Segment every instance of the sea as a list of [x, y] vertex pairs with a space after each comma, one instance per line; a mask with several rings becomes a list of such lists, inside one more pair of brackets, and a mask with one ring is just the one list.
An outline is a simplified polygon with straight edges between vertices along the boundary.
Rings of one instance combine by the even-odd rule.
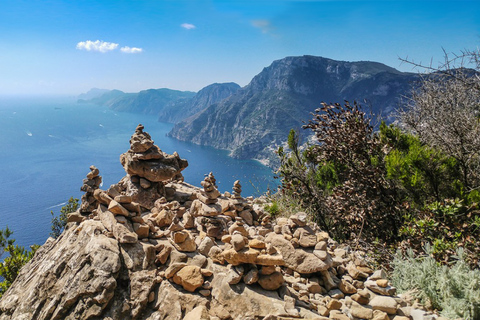
[[278, 184], [271, 169], [253, 160], [240, 160], [229, 157], [228, 151], [211, 148], [177, 140], [166, 136], [173, 124], [158, 122], [155, 116], [112, 111], [106, 107], [90, 104], [78, 104], [74, 97], [0, 97], [0, 229], [7, 227], [12, 231], [17, 244], [27, 247], [34, 244], [42, 245], [47, 239], [51, 230], [52, 211], [57, 216], [70, 197], [80, 198], [82, 194], [80, 188], [91, 164], [99, 168], [103, 180], [102, 189], [106, 190], [111, 185], [116, 183], [126, 174], [118, 157], [129, 149], [129, 140], [137, 125], [141, 123], [161, 150], [170, 154], [177, 150], [181, 158], [188, 159], [189, 165], [183, 172], [186, 182], [198, 186], [206, 174], [214, 172], [220, 192], [231, 191], [234, 180], [240, 180], [244, 196], [258, 196], [276, 188]]

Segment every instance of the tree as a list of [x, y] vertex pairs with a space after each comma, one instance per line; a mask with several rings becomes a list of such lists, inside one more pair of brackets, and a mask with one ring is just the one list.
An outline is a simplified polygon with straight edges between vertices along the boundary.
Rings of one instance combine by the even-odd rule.
[[53, 238], [58, 238], [64, 230], [68, 220], [68, 214], [74, 212], [78, 209], [79, 205], [79, 199], [71, 197], [68, 201], [66, 205], [62, 207], [60, 211], [60, 214], [57, 218], [51, 210], [52, 218], [52, 223], [50, 236], [55, 237]]
[[[434, 71], [423, 77], [418, 88], [413, 91], [411, 97], [399, 113], [399, 119], [402, 126], [419, 137], [422, 142], [439, 149], [456, 160], [462, 173], [462, 182], [466, 192], [480, 187], [480, 51], [467, 51], [452, 58], [445, 54], [445, 63], [437, 68], [429, 67], [413, 63], [415, 67], [422, 68], [427, 71]], [[464, 67], [466, 62], [471, 62], [475, 69], [468, 69]]]
[[291, 132], [288, 145], [293, 152], [286, 154], [280, 149], [281, 163], [279, 172], [282, 179], [282, 191], [300, 200], [309, 208], [314, 219], [337, 239], [359, 238], [366, 236], [391, 241], [396, 238], [402, 218], [400, 204], [395, 186], [387, 177], [384, 159], [384, 145], [374, 130], [369, 118], [358, 103], [351, 104], [347, 102], [343, 105], [337, 104], [330, 105], [323, 103], [321, 108], [317, 109], [311, 121], [304, 127], [312, 130], [315, 136], [316, 144], [307, 146], [303, 152], [299, 152], [297, 140]]
[[23, 246], [14, 245], [15, 239], [10, 239], [10, 236], [14, 233], [6, 227], [4, 230], [0, 230], [0, 259], [5, 252], [9, 254], [0, 264], [0, 278], [4, 278], [0, 283], [0, 298], [11, 285], [18, 275], [20, 270], [34, 255], [39, 246], [35, 245], [31, 246], [31, 250], [27, 251]]

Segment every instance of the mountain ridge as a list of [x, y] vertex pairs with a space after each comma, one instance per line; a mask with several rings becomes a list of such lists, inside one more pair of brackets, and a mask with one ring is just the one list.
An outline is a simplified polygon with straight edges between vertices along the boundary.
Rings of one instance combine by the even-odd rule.
[[212, 147], [229, 150], [232, 156], [238, 158], [266, 160], [271, 159], [275, 146], [284, 143], [291, 128], [299, 129], [310, 117], [310, 113], [320, 106], [320, 102], [341, 102], [345, 100], [365, 100], [370, 103], [374, 114], [383, 114], [388, 117], [399, 103], [401, 96], [408, 94], [412, 82], [418, 79], [418, 75], [411, 73], [405, 73], [377, 62], [362, 61], [358, 62], [348, 62], [313, 56], [301, 56], [299, 57], [287, 57], [273, 62], [252, 79], [250, 83], [219, 103], [211, 105], [199, 113], [176, 124], [169, 135], [174, 138]]

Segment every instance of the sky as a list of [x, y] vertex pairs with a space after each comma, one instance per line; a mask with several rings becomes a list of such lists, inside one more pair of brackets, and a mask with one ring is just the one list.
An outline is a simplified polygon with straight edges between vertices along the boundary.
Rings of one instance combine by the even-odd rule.
[[433, 1], [390, 1], [298, 1], [264, 0], [223, 1], [217, 0], [94, 0], [0, 0], [0, 95], [77, 95], [94, 87], [134, 92], [151, 88], [167, 88], [185, 91], [197, 91], [212, 83], [233, 82], [246, 86], [252, 78], [275, 60], [290, 56], [312, 55], [347, 61], [377, 61], [403, 71], [413, 71], [412, 66], [401, 62], [398, 58], [407, 58], [416, 62], [436, 65], [443, 60], [443, 50], [449, 53], [458, 53], [463, 49], [476, 50], [480, 45], [480, 0]]

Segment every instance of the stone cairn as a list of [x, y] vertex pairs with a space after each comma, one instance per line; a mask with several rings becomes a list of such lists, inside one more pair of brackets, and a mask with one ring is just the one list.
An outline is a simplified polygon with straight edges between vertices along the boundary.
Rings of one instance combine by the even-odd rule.
[[[137, 247], [142, 253], [136, 253], [140, 260], [136, 265], [132, 262], [131, 272], [141, 269], [155, 281], [140, 294], [151, 303], [164, 286], [162, 281], [166, 281], [169, 286], [176, 285], [181, 295], [190, 295], [178, 300], [183, 309], [191, 310], [187, 302], [205, 299], [205, 306], [210, 305], [209, 300], [217, 289], [215, 299], [224, 301], [222, 306], [210, 309], [210, 315], [216, 319], [231, 319], [229, 311], [235, 310], [236, 298], [231, 298], [232, 305], [222, 297], [240, 297], [246, 286], [257, 292], [263, 292], [266, 303], [254, 310], [246, 306], [244, 313], [263, 320], [299, 318], [348, 320], [352, 319], [399, 320], [411, 320], [411, 315], [424, 309], [421, 305], [405, 296], [397, 296], [384, 271], [369, 268], [367, 254], [338, 244], [307, 219], [307, 214], [300, 212], [292, 216], [273, 219], [264, 211], [265, 199], [242, 198], [240, 181], [235, 181], [232, 194], [218, 192], [213, 174], [209, 174], [201, 183], [203, 190], [181, 181], [173, 181], [188, 163], [177, 155], [168, 155], [160, 151], [140, 124], [130, 140], [131, 148], [119, 158], [128, 175], [105, 191], [92, 188], [99, 185], [98, 171], [93, 167], [90, 177], [95, 183], [87, 179], [87, 199], [92, 193], [99, 204], [90, 218], [101, 221], [107, 236], [116, 239], [120, 245], [142, 243]], [[146, 299], [136, 309], [132, 307], [132, 317], [136, 318], [147, 305]], [[276, 291], [274, 299], [265, 291]], [[281, 300], [282, 309], [273, 307]]]
[[94, 196], [94, 192], [99, 188], [102, 182], [102, 178], [99, 174], [99, 169], [92, 165], [90, 168], [90, 172], [87, 174], [86, 179], [83, 179], [83, 184], [80, 190], [86, 193], [82, 195], [81, 200], [80, 212], [83, 214], [89, 214], [94, 211], [98, 207], [98, 203]]

